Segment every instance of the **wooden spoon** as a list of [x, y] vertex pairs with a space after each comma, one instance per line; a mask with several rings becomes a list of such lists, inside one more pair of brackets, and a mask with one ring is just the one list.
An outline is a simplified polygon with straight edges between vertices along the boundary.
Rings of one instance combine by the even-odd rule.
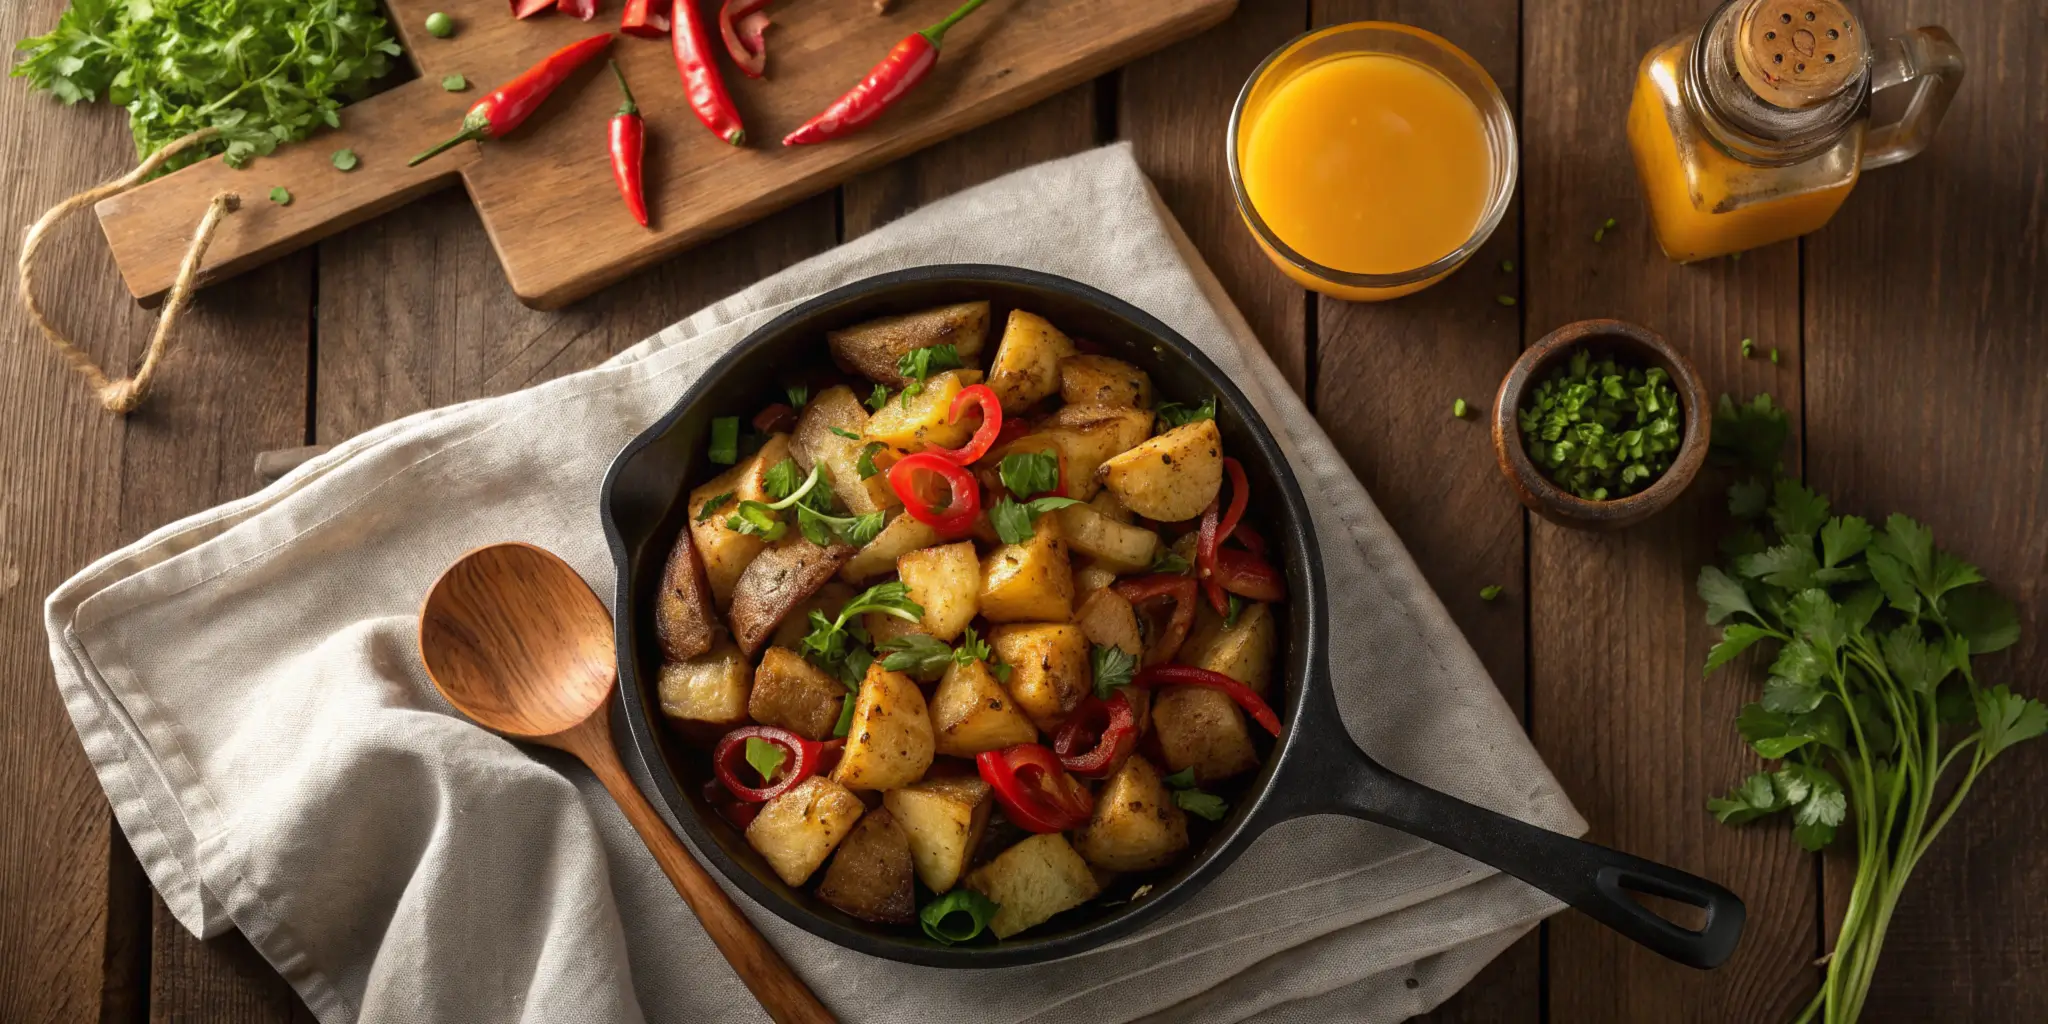
[[574, 569], [555, 554], [527, 544], [505, 543], [472, 550], [444, 572], [428, 593], [419, 615], [420, 654], [437, 689], [450, 704], [479, 724], [501, 734], [566, 751], [593, 770], [744, 983], [777, 1022], [833, 1022], [833, 1017], [689, 853], [638, 789], [621, 762], [610, 728], [610, 709], [617, 676], [612, 620], [603, 605]]

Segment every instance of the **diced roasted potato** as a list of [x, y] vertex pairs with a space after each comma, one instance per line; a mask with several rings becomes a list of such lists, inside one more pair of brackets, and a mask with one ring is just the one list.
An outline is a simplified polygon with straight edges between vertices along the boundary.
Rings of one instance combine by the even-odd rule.
[[859, 690], [844, 753], [832, 777], [851, 789], [888, 790], [917, 781], [930, 766], [934, 755], [933, 728], [922, 692], [908, 676], [883, 669], [879, 661], [871, 665]]
[[1151, 435], [1154, 413], [1145, 409], [1112, 405], [1064, 405], [1044, 420], [1043, 427], [1072, 430], [1087, 436], [1100, 439], [1095, 442], [1105, 454], [1093, 461], [1098, 463], [1137, 446]]
[[800, 885], [821, 865], [867, 810], [860, 798], [833, 779], [815, 775], [764, 804], [760, 812], [744, 832], [747, 840], [787, 885]]
[[1092, 497], [1087, 504], [1099, 514], [1121, 524], [1132, 524], [1136, 518], [1132, 512], [1123, 506], [1113, 493], [1103, 490]]
[[909, 381], [896, 371], [899, 357], [915, 349], [947, 344], [953, 345], [964, 363], [971, 366], [984, 346], [989, 317], [989, 303], [983, 300], [944, 306], [913, 313], [876, 319], [827, 334], [827, 342], [835, 362], [844, 369], [859, 372], [875, 381], [899, 389]]
[[1119, 648], [1136, 658], [1143, 653], [1143, 640], [1138, 618], [1131, 602], [1113, 589], [1098, 589], [1088, 594], [1075, 610], [1075, 621], [1091, 645]]
[[1234, 625], [1226, 629], [1223, 617], [1216, 614], [1206, 601], [1197, 602], [1195, 623], [1175, 660], [1182, 663], [1218, 672], [1237, 680], [1261, 696], [1265, 696], [1271, 676], [1275, 644], [1275, 625], [1269, 606], [1259, 602], [1245, 602]]
[[978, 660], [963, 664], [956, 662], [948, 666], [928, 704], [937, 754], [968, 759], [979, 753], [1037, 740], [1037, 729], [986, 665]]
[[841, 572], [841, 578], [852, 584], [861, 585], [895, 570], [897, 560], [906, 553], [938, 543], [939, 537], [935, 529], [907, 514], [899, 514], [890, 520], [879, 534], [847, 561]]
[[1061, 360], [1076, 353], [1075, 347], [1068, 337], [1043, 318], [1022, 310], [1013, 310], [1009, 316], [990, 371], [988, 384], [997, 395], [1005, 412], [1020, 412], [1059, 390], [1061, 383], [1059, 368]]
[[906, 832], [887, 808], [869, 810], [840, 845], [816, 892], [820, 899], [854, 917], [877, 923], [909, 924], [915, 914], [912, 850]]
[[1113, 871], [1141, 871], [1164, 866], [1189, 845], [1185, 813], [1175, 804], [1159, 770], [1143, 757], [1133, 754], [1108, 781], [1098, 796], [1091, 821], [1075, 835], [1074, 848], [1093, 865]]
[[1089, 900], [1100, 891], [1100, 886], [1089, 866], [1060, 833], [1046, 833], [1027, 838], [969, 874], [963, 884], [1000, 905], [988, 928], [998, 938], [1007, 938]]
[[[733, 589], [746, 566], [766, 545], [758, 536], [740, 534], [725, 525], [740, 500], [769, 501], [763, 482], [765, 471], [789, 456], [788, 435], [776, 434], [755, 454], [690, 492], [687, 503], [691, 535], [702, 561], [716, 605], [722, 609], [729, 605]], [[715, 498], [725, 498], [709, 516], [704, 515], [704, 504]]]
[[791, 610], [777, 627], [770, 641], [771, 645], [796, 650], [804, 636], [810, 632], [809, 613], [813, 610], [822, 611], [828, 618], [835, 617], [844, 605], [854, 594], [852, 587], [836, 579], [826, 583], [804, 601]]
[[980, 382], [982, 376], [979, 370], [961, 369], [942, 372], [927, 379], [921, 391], [910, 399], [893, 398], [869, 419], [865, 432], [867, 439], [882, 442], [902, 452], [915, 452], [929, 447], [956, 448], [966, 443], [982, 421], [978, 411], [965, 412], [960, 420], [948, 423], [953, 398], [964, 388]]
[[1193, 766], [1197, 782], [1210, 782], [1257, 768], [1258, 760], [1243, 713], [1229, 696], [1215, 689], [1190, 686], [1163, 686], [1155, 695], [1150, 717], [1170, 774]]
[[655, 621], [657, 639], [668, 661], [684, 661], [702, 654], [711, 648], [719, 623], [702, 561], [696, 552], [690, 531], [684, 530], [678, 537], [665, 566], [661, 588], [656, 600]]
[[843, 564], [856, 552], [851, 546], [836, 544], [828, 548], [818, 546], [794, 533], [754, 558], [746, 567], [733, 590], [729, 617], [735, 641], [748, 656], [758, 653], [790, 611], [798, 606], [838, 573]]
[[1069, 622], [1003, 625], [993, 629], [988, 641], [1002, 662], [1012, 667], [1008, 688], [1016, 702], [1039, 729], [1051, 733], [1092, 689], [1093, 681], [1088, 639], [1080, 627]]
[[721, 636], [708, 652], [685, 661], [665, 663], [661, 668], [658, 689], [662, 710], [668, 717], [683, 722], [698, 722], [716, 726], [732, 726], [746, 721], [748, 714], [750, 668], [745, 658], [731, 641]]
[[1084, 501], [1094, 497], [1101, 485], [1096, 476], [1097, 468], [1106, 460], [1143, 441], [1150, 428], [1152, 414], [1148, 411], [1104, 406], [1063, 407], [1032, 432], [1013, 439], [990, 456], [989, 465], [1010, 453], [1058, 451], [1064, 458], [1068, 495]]
[[986, 826], [993, 802], [990, 785], [975, 776], [929, 779], [882, 794], [884, 805], [907, 835], [910, 853], [919, 880], [934, 893], [943, 893], [955, 887]]
[[1117, 571], [1092, 559], [1083, 557], [1075, 561], [1072, 571], [1076, 595], [1083, 597], [1093, 591], [1108, 587], [1116, 583]]
[[1059, 365], [1060, 389], [1063, 402], [1072, 405], [1102, 405], [1150, 408], [1152, 401], [1152, 387], [1148, 374], [1129, 363], [1110, 357], [1098, 355], [1075, 355], [1062, 360]]
[[1159, 538], [1153, 531], [1138, 526], [1125, 524], [1102, 514], [1091, 503], [1064, 507], [1054, 511], [1061, 524], [1061, 531], [1073, 551], [1095, 558], [1096, 562], [1115, 570], [1130, 572], [1140, 571], [1151, 565], [1159, 549]]
[[812, 397], [798, 422], [791, 441], [792, 456], [806, 473], [816, 465], [823, 465], [835, 495], [852, 514], [859, 515], [900, 505], [900, 501], [888, 484], [885, 471], [863, 480], [858, 469], [861, 453], [868, 442], [865, 438], [847, 438], [834, 429], [857, 435], [862, 434], [870, 417], [858, 398], [845, 386], [834, 386]]
[[916, 630], [951, 643], [977, 614], [982, 580], [979, 561], [972, 541], [961, 541], [956, 543], [919, 549], [900, 556], [897, 562], [899, 577], [909, 588], [909, 599], [923, 607], [924, 615]]
[[1067, 546], [1058, 528], [1058, 519], [1043, 515], [1034, 524], [1034, 535], [1023, 543], [999, 546], [982, 560], [979, 613], [991, 622], [1062, 621], [1070, 618], [1073, 584]]
[[1221, 436], [1213, 420], [1203, 419], [1170, 430], [1102, 463], [1097, 472], [1100, 479], [1121, 502], [1137, 514], [1162, 522], [1178, 522], [1194, 518], [1217, 497], [1223, 474]]
[[791, 650], [780, 647], [769, 647], [755, 671], [746, 713], [757, 723], [785, 728], [806, 738], [821, 741], [829, 738], [840, 716], [846, 689], [838, 680]]

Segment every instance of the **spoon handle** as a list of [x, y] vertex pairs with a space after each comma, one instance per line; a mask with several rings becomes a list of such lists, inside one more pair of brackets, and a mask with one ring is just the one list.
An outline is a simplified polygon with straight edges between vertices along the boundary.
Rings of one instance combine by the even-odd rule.
[[836, 1019], [695, 860], [640, 791], [621, 762], [610, 733], [609, 703], [576, 730], [585, 733], [572, 751], [589, 766], [631, 822], [663, 870], [743, 982], [778, 1024], [835, 1024]]

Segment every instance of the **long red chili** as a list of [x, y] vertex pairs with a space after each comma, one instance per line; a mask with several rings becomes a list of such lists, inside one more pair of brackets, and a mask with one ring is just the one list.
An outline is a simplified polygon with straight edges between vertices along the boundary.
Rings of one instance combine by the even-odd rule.
[[1229, 696], [1268, 732], [1277, 737], [1280, 733], [1280, 723], [1276, 713], [1259, 695], [1242, 683], [1227, 675], [1214, 671], [1191, 666], [1171, 664], [1153, 666], [1143, 669], [1133, 677], [1131, 685], [1143, 689], [1165, 684], [1199, 686], [1218, 690]]
[[646, 38], [658, 38], [668, 33], [670, 26], [669, 17], [660, 11], [657, 0], [626, 0], [622, 12], [620, 30], [624, 33]]
[[1175, 602], [1169, 623], [1149, 645], [1143, 655], [1143, 664], [1150, 665], [1170, 661], [1178, 652], [1185, 640], [1194, 617], [1198, 586], [1193, 578], [1181, 574], [1159, 573], [1120, 580], [1113, 586], [1116, 592], [1134, 605], [1158, 598], [1170, 598]]
[[1241, 463], [1231, 457], [1224, 457], [1223, 464], [1230, 481], [1230, 496], [1228, 511], [1218, 517], [1218, 501], [1214, 498], [1202, 515], [1197, 542], [1197, 569], [1211, 606], [1220, 615], [1226, 612], [1224, 589], [1215, 576], [1219, 545], [1230, 538], [1244, 514], [1248, 499], [1247, 477]]
[[978, 754], [975, 761], [981, 778], [991, 786], [997, 801], [1010, 821], [1025, 830], [1037, 833], [1061, 832], [1080, 827], [1091, 819], [1095, 799], [1085, 786], [1065, 772], [1053, 751], [1033, 742]]
[[644, 153], [644, 122], [619, 65], [614, 59], [610, 64], [624, 96], [622, 105], [610, 121], [609, 150], [615, 179], [626, 206], [636, 221], [643, 227], [650, 225], [643, 191], [642, 168]]
[[1222, 548], [1216, 554], [1213, 581], [1224, 591], [1257, 601], [1271, 602], [1284, 600], [1286, 595], [1284, 579], [1278, 570], [1265, 559], [1250, 552], [1231, 548]]
[[715, 53], [699, 13], [697, 0], [674, 0], [672, 12], [672, 45], [675, 60], [685, 87], [687, 99], [699, 119], [714, 135], [735, 146], [743, 144], [745, 135], [739, 115], [726, 89], [715, 63]]
[[968, 0], [939, 23], [904, 38], [860, 81], [821, 112], [784, 138], [785, 146], [811, 144], [832, 140], [852, 133], [874, 119], [926, 77], [938, 59], [943, 36], [948, 29], [982, 4], [985, 0]]
[[593, 59], [609, 45], [613, 35], [603, 33], [561, 48], [483, 98], [466, 113], [461, 132], [409, 161], [408, 166], [416, 165], [465, 141], [501, 138], [518, 127], [576, 70]]

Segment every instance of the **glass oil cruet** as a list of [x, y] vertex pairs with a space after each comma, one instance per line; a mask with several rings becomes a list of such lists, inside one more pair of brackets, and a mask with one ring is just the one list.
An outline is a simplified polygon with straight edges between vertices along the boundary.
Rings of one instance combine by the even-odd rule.
[[[1723, 255], [1806, 234], [1826, 224], [1847, 197], [1862, 171], [1903, 161], [1926, 149], [1963, 75], [1962, 53], [1945, 29], [1926, 26], [1871, 45], [1858, 19], [1841, 0], [1726, 0], [1696, 33], [1683, 33], [1659, 45], [1642, 59], [1628, 118], [1628, 138], [1660, 245], [1667, 256], [1682, 263]], [[1903, 85], [1914, 87], [1898, 120], [1871, 124], [1871, 94]]]

